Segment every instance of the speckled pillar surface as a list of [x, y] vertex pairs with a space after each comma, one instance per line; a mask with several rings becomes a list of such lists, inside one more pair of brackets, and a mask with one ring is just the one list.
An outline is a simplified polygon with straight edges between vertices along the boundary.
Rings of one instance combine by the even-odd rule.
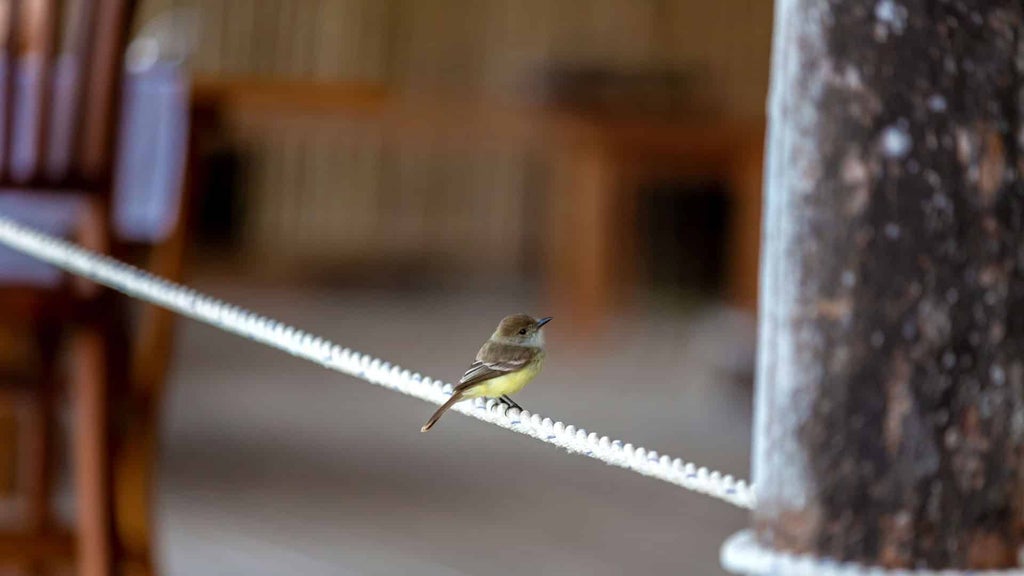
[[1024, 439], [1024, 191], [1022, 184], [1022, 2], [1006, 0], [778, 0], [776, 8], [765, 211], [760, 349], [753, 466], [759, 501], [753, 522], [760, 542], [776, 548], [889, 567], [1002, 567], [1014, 565], [1024, 523], [1021, 455]]

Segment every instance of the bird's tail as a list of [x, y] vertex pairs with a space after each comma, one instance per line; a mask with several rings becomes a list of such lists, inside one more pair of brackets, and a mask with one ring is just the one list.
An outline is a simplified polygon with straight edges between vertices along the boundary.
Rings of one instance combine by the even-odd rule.
[[443, 405], [438, 408], [435, 412], [421, 428], [421, 432], [426, 432], [430, 430], [450, 407], [462, 399], [463, 391], [455, 391], [452, 395]]

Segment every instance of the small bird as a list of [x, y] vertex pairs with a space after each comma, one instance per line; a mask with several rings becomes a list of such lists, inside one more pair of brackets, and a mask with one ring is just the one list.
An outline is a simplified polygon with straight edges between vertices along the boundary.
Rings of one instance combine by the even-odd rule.
[[542, 327], [553, 319], [547, 316], [538, 320], [526, 314], [516, 314], [503, 318], [495, 331], [479, 350], [475, 361], [464, 374], [449, 400], [440, 407], [421, 428], [421, 433], [430, 430], [450, 407], [464, 399], [483, 397], [497, 398], [508, 407], [522, 408], [508, 396], [519, 391], [539, 373], [545, 356]]

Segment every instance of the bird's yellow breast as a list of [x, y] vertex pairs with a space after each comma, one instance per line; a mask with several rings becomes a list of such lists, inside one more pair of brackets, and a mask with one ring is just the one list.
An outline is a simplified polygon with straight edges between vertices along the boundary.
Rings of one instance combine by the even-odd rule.
[[540, 371], [544, 356], [540, 353], [537, 358], [532, 361], [520, 370], [482, 382], [466, 391], [463, 396], [468, 398], [485, 397], [495, 398], [504, 395], [511, 395], [519, 391], [535, 377]]

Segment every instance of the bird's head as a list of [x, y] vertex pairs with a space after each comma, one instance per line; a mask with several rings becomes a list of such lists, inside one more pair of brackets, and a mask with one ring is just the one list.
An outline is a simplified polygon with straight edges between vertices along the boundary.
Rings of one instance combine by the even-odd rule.
[[492, 336], [492, 340], [515, 345], [537, 347], [543, 346], [544, 342], [542, 327], [553, 318], [549, 317], [537, 319], [525, 314], [517, 314], [504, 317]]

